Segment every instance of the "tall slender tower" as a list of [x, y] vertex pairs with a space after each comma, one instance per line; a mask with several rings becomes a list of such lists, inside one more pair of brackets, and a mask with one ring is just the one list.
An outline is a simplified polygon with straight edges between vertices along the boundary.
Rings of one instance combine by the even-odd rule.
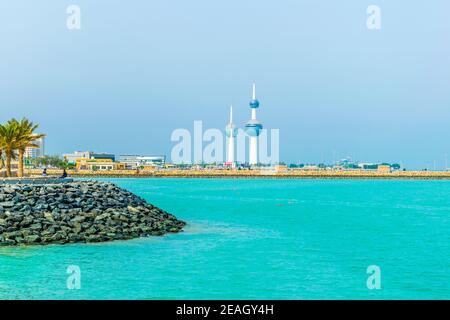
[[228, 139], [227, 154], [227, 162], [226, 164], [233, 167], [235, 166], [235, 157], [234, 153], [235, 147], [235, 141], [237, 134], [237, 129], [234, 123], [233, 122], [233, 110], [231, 105], [230, 108], [230, 117], [228, 125], [226, 127], [226, 134]]
[[262, 124], [256, 119], [256, 110], [259, 106], [259, 102], [256, 97], [256, 87], [253, 83], [253, 92], [252, 99], [249, 104], [251, 111], [251, 119], [246, 123], [245, 128], [246, 133], [250, 136], [250, 138], [249, 165], [258, 165], [258, 137], [262, 128]]

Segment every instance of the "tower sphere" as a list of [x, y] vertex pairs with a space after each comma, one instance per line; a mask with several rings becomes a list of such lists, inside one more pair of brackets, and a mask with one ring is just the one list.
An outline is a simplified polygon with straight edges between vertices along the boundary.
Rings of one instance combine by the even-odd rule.
[[260, 134], [260, 132], [263, 127], [261, 123], [257, 120], [252, 119], [247, 122], [245, 126], [245, 132], [250, 136], [259, 136]]
[[252, 99], [249, 104], [250, 108], [258, 108], [259, 106], [259, 101], [256, 99]]
[[256, 86], [254, 82], [253, 86], [252, 99], [249, 104], [250, 106], [250, 108], [255, 109], [259, 107], [259, 102], [256, 97]]

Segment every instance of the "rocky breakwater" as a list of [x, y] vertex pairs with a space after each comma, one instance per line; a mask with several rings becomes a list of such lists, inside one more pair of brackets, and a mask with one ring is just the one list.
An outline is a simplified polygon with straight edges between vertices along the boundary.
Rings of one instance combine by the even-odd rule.
[[90, 181], [45, 185], [0, 185], [0, 246], [17, 245], [30, 245], [58, 243], [97, 242], [163, 235], [169, 233], [181, 231], [185, 224], [172, 215], [148, 203], [143, 199], [111, 183], [106, 183]]

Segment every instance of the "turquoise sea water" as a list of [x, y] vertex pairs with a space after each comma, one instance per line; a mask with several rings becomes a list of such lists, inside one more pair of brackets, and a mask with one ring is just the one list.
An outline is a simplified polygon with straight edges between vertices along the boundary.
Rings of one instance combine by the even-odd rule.
[[[140, 195], [149, 201], [188, 222], [185, 232], [168, 236], [98, 244], [55, 245], [43, 247], [15, 248], [0, 248], [0, 299], [345, 299], [450, 299], [450, 181], [344, 180], [162, 179], [107, 179]], [[381, 290], [368, 290], [366, 283], [368, 275], [365, 271], [370, 264], [381, 267]], [[69, 265], [79, 266], [81, 271], [81, 290], [68, 290], [66, 283], [68, 275], [65, 271]]]

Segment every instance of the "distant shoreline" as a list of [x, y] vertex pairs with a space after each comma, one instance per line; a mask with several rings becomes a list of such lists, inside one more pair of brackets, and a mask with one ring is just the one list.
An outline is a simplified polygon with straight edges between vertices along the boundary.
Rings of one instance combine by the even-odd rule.
[[[264, 172], [264, 170], [166, 170], [144, 171], [127, 170], [117, 171], [77, 171], [68, 170], [69, 177], [74, 178], [188, 178], [211, 179], [217, 178], [242, 179], [365, 179], [385, 179], [418, 180], [450, 180], [450, 172], [444, 171], [397, 171], [393, 172], [361, 171], [333, 171], [317, 170], [311, 171], [303, 170], [299, 170], [272, 172]], [[42, 170], [35, 169], [26, 170], [29, 176], [39, 177]], [[49, 175], [59, 176], [62, 171], [57, 169], [46, 169]]]

